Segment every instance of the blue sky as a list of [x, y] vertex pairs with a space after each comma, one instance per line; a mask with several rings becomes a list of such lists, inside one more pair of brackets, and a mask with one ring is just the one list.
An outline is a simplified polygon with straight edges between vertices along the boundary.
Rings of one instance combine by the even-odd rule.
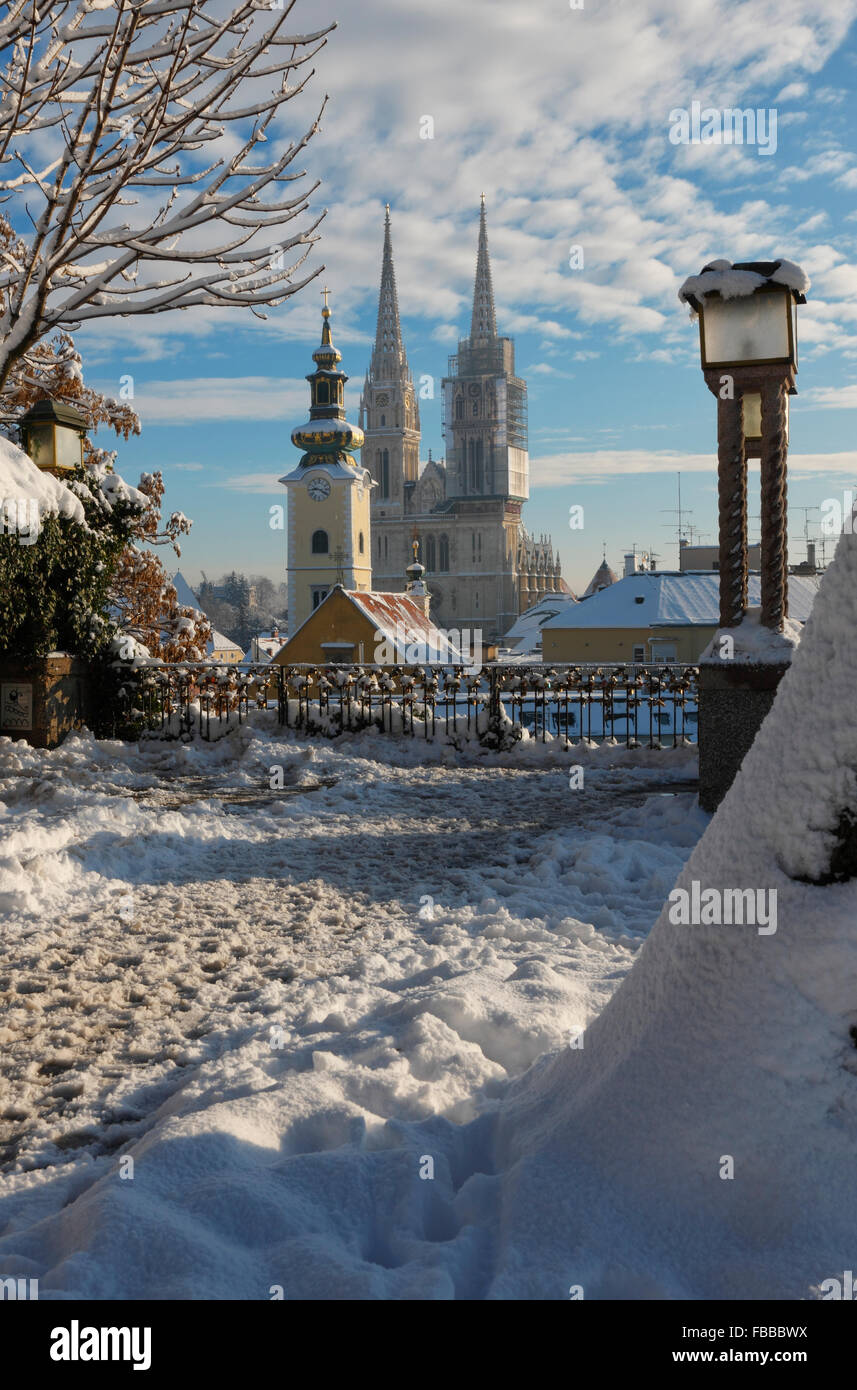
[[[857, 264], [857, 142], [853, 117], [857, 46], [851, 31], [857, 0], [759, 0], [711, 5], [698, 0], [588, 0], [577, 10], [564, 0], [311, 0], [296, 0], [294, 30], [339, 20], [305, 93], [285, 107], [277, 137], [296, 136], [310, 123], [325, 91], [331, 96], [323, 127], [306, 150], [307, 181], [322, 180], [312, 205], [329, 209], [312, 259], [324, 276], [262, 322], [217, 310], [95, 323], [77, 335], [89, 381], [113, 395], [130, 374], [144, 434], [119, 448], [118, 469], [132, 481], [142, 469], [163, 469], [169, 506], [195, 519], [180, 565], [191, 581], [232, 568], [284, 577], [284, 532], [269, 529], [269, 506], [285, 499], [276, 479], [295, 463], [290, 430], [306, 416], [311, 351], [319, 338], [322, 283], [331, 286], [334, 336], [349, 375], [348, 411], [354, 419], [375, 325], [385, 202], [390, 201], [401, 313], [412, 372], [435, 377], [437, 397], [421, 401], [423, 455], [443, 456], [439, 384], [457, 340], [469, 327], [480, 192], [485, 192], [500, 331], [515, 336], [518, 370], [528, 381], [532, 496], [524, 515], [530, 531], [552, 533], [572, 588], [585, 586], [606, 547], [615, 568], [632, 544], [657, 551], [662, 566], [676, 565], [677, 473], [689, 522], [702, 540], [716, 540], [715, 406], [699, 371], [697, 330], [676, 298], [680, 282], [715, 257], [741, 260], [784, 256], [801, 264], [814, 281], [800, 319], [799, 395], [792, 403], [789, 498], [792, 557], [803, 558], [804, 513], [857, 481]], [[670, 113], [697, 101], [710, 108], [749, 107], [777, 112], [777, 151], [765, 156], [753, 145], [671, 144]], [[567, 528], [571, 505], [584, 506], [584, 531]], [[583, 247], [583, 268], [569, 266], [571, 247]], [[425, 115], [434, 121], [434, 139], [419, 138]]]

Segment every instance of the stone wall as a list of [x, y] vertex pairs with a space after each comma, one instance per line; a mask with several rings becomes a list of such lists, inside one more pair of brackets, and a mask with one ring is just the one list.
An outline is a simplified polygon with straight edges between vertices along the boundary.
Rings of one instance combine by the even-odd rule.
[[0, 736], [23, 739], [35, 747], [52, 748], [60, 744], [70, 730], [92, 721], [92, 678], [88, 663], [66, 653], [57, 653], [44, 658], [26, 660], [0, 656]]

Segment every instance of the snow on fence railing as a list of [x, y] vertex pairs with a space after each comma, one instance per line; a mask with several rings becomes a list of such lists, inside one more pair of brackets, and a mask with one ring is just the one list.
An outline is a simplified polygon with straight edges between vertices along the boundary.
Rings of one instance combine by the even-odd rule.
[[477, 741], [490, 748], [508, 748], [521, 739], [561, 740], [565, 746], [579, 742], [620, 742], [627, 746], [672, 747], [696, 741], [698, 667], [671, 665], [487, 665], [477, 673], [472, 668], [439, 666], [297, 665], [282, 666], [266, 663], [238, 667], [211, 662], [147, 665], [124, 675], [115, 714], [114, 732], [129, 734], [158, 729], [164, 736], [212, 738], [241, 725], [255, 709], [276, 709], [278, 724], [307, 734], [332, 737], [369, 728], [394, 736], [460, 743]]

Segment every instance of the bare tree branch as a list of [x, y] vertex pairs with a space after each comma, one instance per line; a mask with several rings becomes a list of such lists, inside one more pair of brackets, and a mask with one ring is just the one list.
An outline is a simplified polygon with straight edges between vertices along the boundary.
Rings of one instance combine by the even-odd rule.
[[[7, 57], [0, 88], [0, 199], [29, 218], [33, 232], [0, 252], [0, 390], [15, 363], [44, 335], [92, 318], [154, 313], [204, 304], [258, 309], [282, 303], [317, 274], [294, 279], [315, 241], [323, 212], [298, 233], [284, 228], [306, 214], [317, 182], [297, 196], [277, 197], [276, 188], [306, 178], [306, 171], [291, 167], [319, 128], [327, 97], [307, 131], [284, 147], [271, 142], [272, 122], [314, 76], [313, 61], [334, 26], [300, 35], [284, 31], [296, 1], [227, 0], [10, 0], [0, 21], [0, 48]], [[125, 222], [111, 216], [119, 208], [135, 210]], [[290, 265], [284, 253], [304, 248]], [[228, 152], [217, 158], [217, 143], [228, 145]], [[224, 237], [224, 225], [240, 230]]]

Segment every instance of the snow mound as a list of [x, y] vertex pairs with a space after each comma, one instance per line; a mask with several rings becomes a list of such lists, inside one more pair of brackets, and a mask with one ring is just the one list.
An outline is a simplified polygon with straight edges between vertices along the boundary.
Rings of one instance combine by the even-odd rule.
[[36, 499], [40, 517], [63, 516], [84, 526], [85, 522], [84, 510], [80, 501], [61, 480], [39, 469], [26, 453], [4, 438], [0, 436], [0, 499]]
[[850, 638], [857, 615], [857, 538], [843, 536], [776, 700], [733, 785], [677, 881], [686, 893], [733, 889], [763, 891], [775, 912], [775, 931], [763, 935], [755, 925], [677, 925], [675, 905], [667, 903], [628, 977], [587, 1032], [583, 1048], [567, 1048], [523, 1077], [506, 1104], [499, 1127], [497, 1161], [505, 1170], [501, 1246], [490, 1294], [495, 1297], [568, 1297], [570, 1286], [581, 1285], [587, 1298], [799, 1299], [817, 1297], [820, 1283], [852, 1267], [857, 1241], [857, 983], [857, 880], [820, 887], [804, 880], [828, 871], [842, 810], [856, 804], [857, 733], [853, 713], [857, 652]]

